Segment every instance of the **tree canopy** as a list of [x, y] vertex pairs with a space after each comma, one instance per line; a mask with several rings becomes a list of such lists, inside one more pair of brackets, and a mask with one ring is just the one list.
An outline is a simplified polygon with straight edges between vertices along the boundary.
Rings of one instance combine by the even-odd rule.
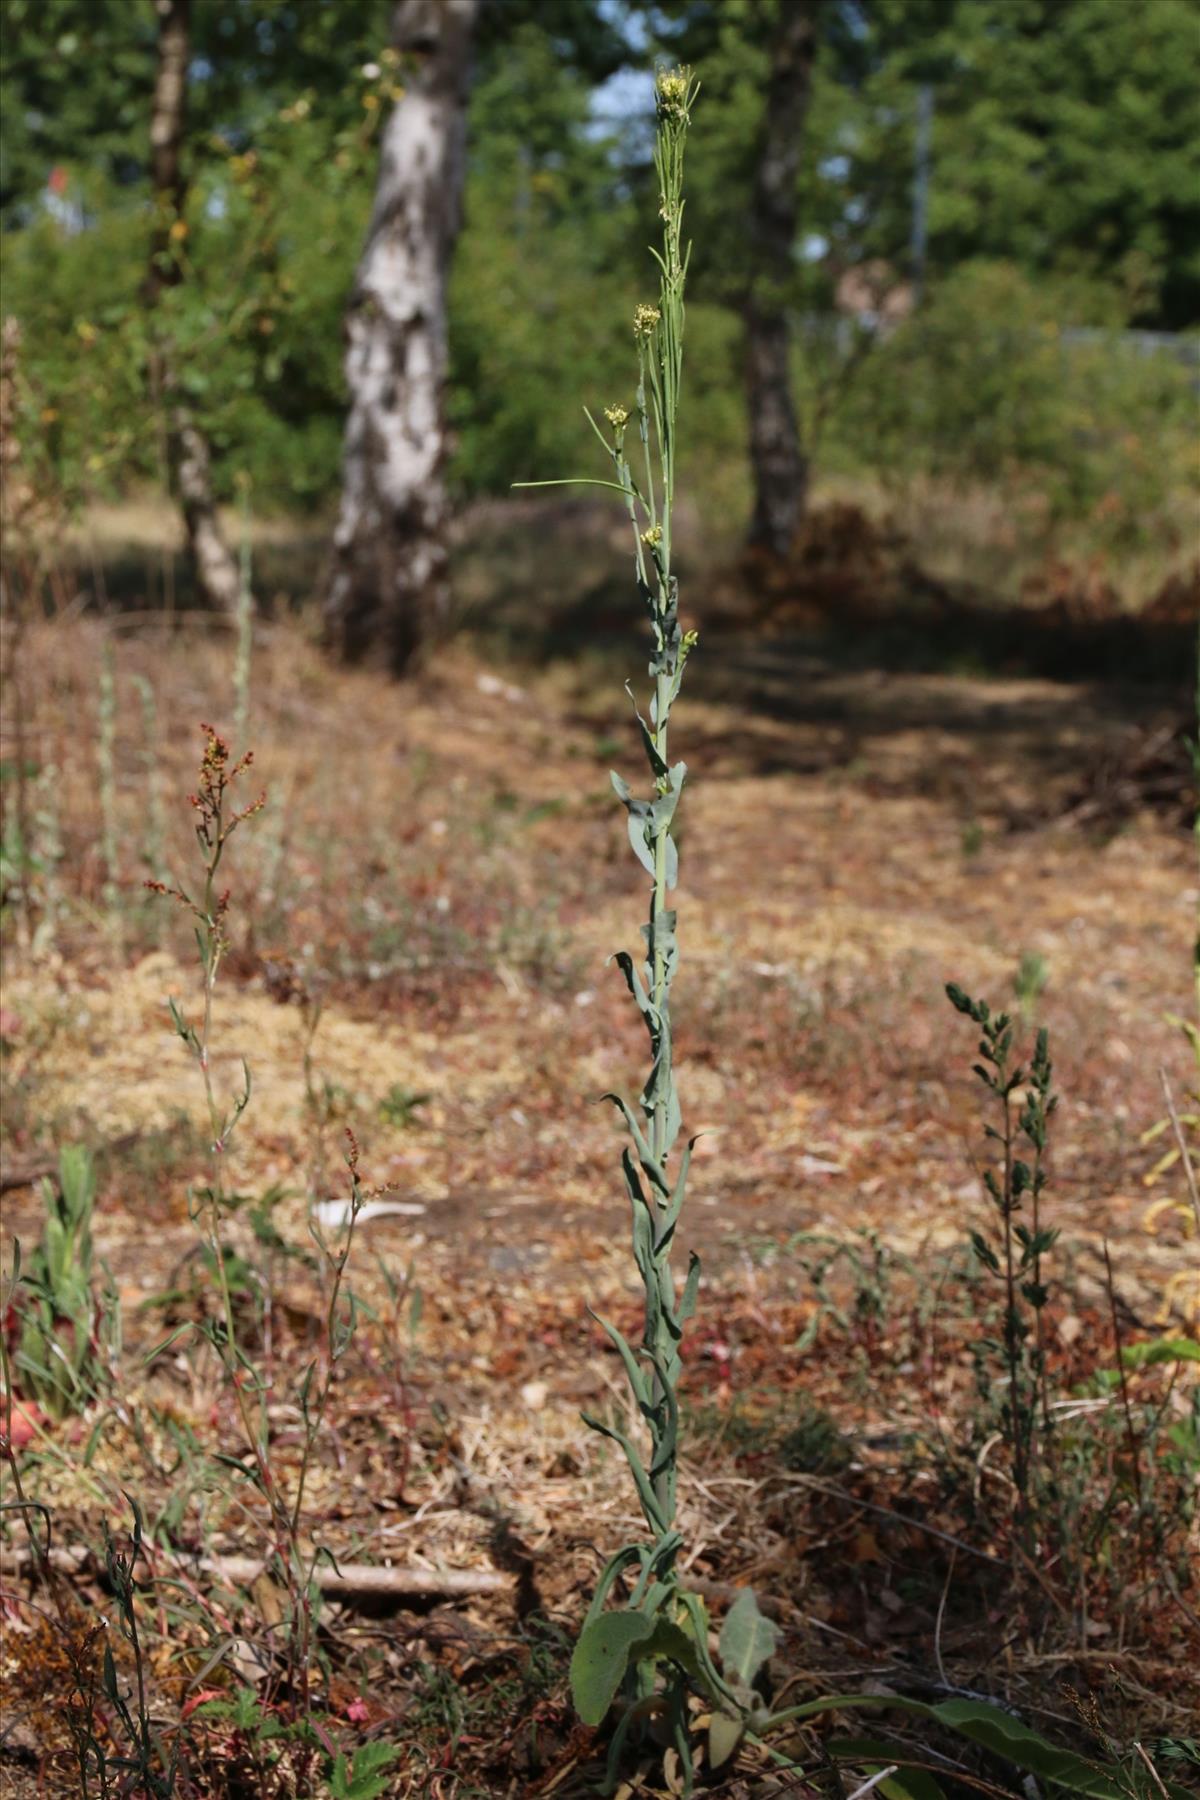
[[[1188, 330], [1200, 322], [1200, 106], [1192, 0], [822, 0], [812, 103], [801, 160], [793, 294], [797, 314], [829, 315], [840, 276], [864, 263], [909, 279], [921, 109], [928, 108], [926, 285], [933, 295], [968, 264], [1004, 264], [1052, 299], [1057, 324]], [[585, 444], [547, 399], [567, 385], [603, 404], [620, 363], [617, 319], [636, 300], [637, 210], [650, 175], [639, 71], [665, 56], [698, 65], [705, 107], [692, 149], [694, 441], [740, 455], [739, 293], [775, 0], [506, 0], [483, 8], [471, 108], [467, 208], [452, 289], [450, 411], [458, 489], [484, 492], [564, 466]], [[369, 208], [379, 129], [404, 75], [388, 58], [388, 0], [194, 0], [188, 114], [187, 282], [167, 299], [193, 404], [204, 413], [225, 492], [243, 470], [264, 503], [310, 505], [335, 489], [343, 394], [341, 322]], [[21, 319], [26, 374], [46, 419], [49, 452], [67, 488], [92, 491], [160, 475], [156, 433], [142, 388], [139, 296], [149, 239], [148, 120], [156, 27], [151, 0], [7, 0], [0, 72], [0, 214], [5, 262], [5, 310]]]

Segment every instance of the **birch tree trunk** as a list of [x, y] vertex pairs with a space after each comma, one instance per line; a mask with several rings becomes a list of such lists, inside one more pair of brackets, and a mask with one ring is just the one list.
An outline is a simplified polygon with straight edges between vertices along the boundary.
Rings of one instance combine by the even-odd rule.
[[449, 597], [446, 527], [444, 386], [447, 354], [447, 286], [452, 253], [460, 224], [471, 47], [479, 0], [398, 0], [393, 17], [393, 44], [402, 57], [400, 77], [404, 90], [385, 127], [374, 206], [346, 318], [346, 376], [351, 400], [343, 446], [343, 489], [324, 610], [326, 640], [346, 660], [379, 659], [397, 673], [446, 621]]
[[[190, 0], [154, 0], [158, 21], [157, 57], [150, 130], [152, 183], [155, 209], [150, 261], [144, 291], [147, 308], [156, 309], [165, 289], [180, 285], [184, 272], [176, 249], [182, 234], [188, 182], [183, 167], [190, 32]], [[151, 381], [167, 415], [167, 451], [170, 479], [179, 499], [198, 588], [209, 605], [228, 614], [235, 610], [239, 588], [239, 567], [221, 532], [211, 476], [211, 458], [207, 438], [195, 420], [181, 390], [176, 362], [166, 333], [162, 333], [151, 356]]]
[[806, 508], [808, 471], [790, 387], [791, 332], [787, 313], [798, 224], [797, 185], [816, 46], [815, 26], [820, 0], [778, 0], [750, 221], [750, 280], [743, 308], [746, 332], [746, 381], [755, 503], [749, 543], [781, 558], [788, 553]]

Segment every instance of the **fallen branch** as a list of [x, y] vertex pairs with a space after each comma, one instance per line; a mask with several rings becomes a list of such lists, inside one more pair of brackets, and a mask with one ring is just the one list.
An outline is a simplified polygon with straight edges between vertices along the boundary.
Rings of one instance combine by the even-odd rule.
[[22, 1164], [9, 1165], [0, 1170], [0, 1194], [34, 1185], [43, 1178], [53, 1178], [57, 1174], [58, 1158], [42, 1158]]
[[[30, 1160], [24, 1163], [10, 1164], [0, 1169], [0, 1194], [34, 1185], [43, 1179], [49, 1179], [57, 1185], [59, 1174], [59, 1157], [55, 1155]], [[120, 1155], [134, 1146], [142, 1136], [141, 1131], [133, 1131], [121, 1135], [100, 1147], [98, 1154], [105, 1156]]]
[[[366, 1600], [430, 1596], [450, 1598], [512, 1592], [517, 1584], [513, 1576], [498, 1570], [438, 1570], [414, 1566], [394, 1567], [347, 1563], [335, 1568], [322, 1562], [313, 1572], [312, 1581], [322, 1594], [350, 1603]], [[249, 1587], [266, 1569], [264, 1558], [230, 1555], [202, 1559], [188, 1566], [190, 1571], [212, 1575], [234, 1586]], [[102, 1574], [98, 1561], [89, 1551], [52, 1547], [49, 1553], [50, 1568], [65, 1574]], [[43, 1562], [30, 1548], [0, 1553], [0, 1574], [10, 1577], [31, 1572]]]
[[[498, 1570], [445, 1570], [344, 1563], [335, 1568], [323, 1562], [313, 1572], [312, 1581], [323, 1594], [346, 1601], [409, 1596], [468, 1596], [510, 1592], [517, 1586], [514, 1576]], [[261, 1558], [231, 1555], [202, 1560], [200, 1568], [236, 1585], [249, 1585], [265, 1570], [265, 1564]]]
[[[515, 1592], [517, 1577], [500, 1570], [447, 1570], [344, 1563], [335, 1568], [323, 1562], [313, 1572], [313, 1582], [323, 1594], [349, 1604], [380, 1599], [432, 1596], [453, 1597]], [[209, 1574], [236, 1587], [249, 1587], [268, 1567], [263, 1558], [234, 1554], [202, 1559], [188, 1566], [190, 1572]], [[88, 1550], [51, 1547], [49, 1558], [51, 1569], [64, 1574], [102, 1573], [98, 1560]], [[686, 1585], [707, 1599], [732, 1604], [743, 1590], [742, 1584], [689, 1575]], [[38, 1566], [41, 1560], [31, 1549], [0, 1552], [0, 1575], [23, 1575]], [[772, 1617], [781, 1618], [787, 1609], [779, 1602], [768, 1597], [759, 1598], [760, 1610]]]

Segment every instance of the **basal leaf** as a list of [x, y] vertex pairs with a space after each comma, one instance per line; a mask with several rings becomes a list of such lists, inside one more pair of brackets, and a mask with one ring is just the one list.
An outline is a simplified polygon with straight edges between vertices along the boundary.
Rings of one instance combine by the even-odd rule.
[[904, 1766], [912, 1752], [904, 1746], [872, 1738], [833, 1737], [826, 1742], [833, 1759], [855, 1764], [862, 1763], [873, 1773], [895, 1763], [899, 1765], [896, 1773], [876, 1783], [879, 1792], [888, 1800], [946, 1800], [941, 1786], [928, 1770]]
[[750, 1689], [758, 1673], [774, 1651], [779, 1633], [775, 1624], [760, 1613], [754, 1589], [746, 1588], [739, 1596], [726, 1616], [720, 1636], [720, 1650], [723, 1669], [727, 1676]]
[[624, 1679], [632, 1651], [651, 1637], [655, 1622], [639, 1612], [614, 1612], [601, 1615], [585, 1627], [576, 1644], [570, 1667], [571, 1690], [577, 1713], [584, 1723], [595, 1727], [602, 1723]]
[[677, 1663], [697, 1680], [703, 1679], [695, 1640], [682, 1626], [664, 1617], [659, 1617], [650, 1636], [636, 1648], [635, 1660], [640, 1661], [650, 1657], [664, 1657]]
[[711, 1714], [708, 1732], [708, 1765], [714, 1770], [719, 1769], [734, 1756], [745, 1734], [745, 1720], [739, 1716], [718, 1709]]
[[1172, 1361], [1200, 1362], [1200, 1342], [1189, 1338], [1164, 1338], [1151, 1341], [1129, 1344], [1122, 1347], [1122, 1360], [1127, 1367], [1151, 1366]]
[[1041, 1778], [1093, 1800], [1127, 1800], [1127, 1788], [1115, 1775], [1073, 1752], [1055, 1746], [1014, 1717], [996, 1707], [969, 1700], [950, 1700], [932, 1707], [934, 1716], [959, 1734]]

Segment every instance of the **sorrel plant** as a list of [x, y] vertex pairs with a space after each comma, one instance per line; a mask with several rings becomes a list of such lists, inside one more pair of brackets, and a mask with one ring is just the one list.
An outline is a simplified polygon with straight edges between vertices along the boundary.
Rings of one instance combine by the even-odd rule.
[[350, 1346], [356, 1322], [355, 1299], [345, 1290], [344, 1277], [358, 1216], [369, 1195], [359, 1177], [357, 1144], [351, 1135], [348, 1157], [351, 1193], [341, 1237], [333, 1244], [313, 1225], [324, 1278], [324, 1330], [321, 1350], [300, 1378], [297, 1402], [302, 1420], [299, 1468], [288, 1485], [273, 1464], [265, 1376], [240, 1340], [224, 1225], [231, 1201], [224, 1175], [231, 1139], [251, 1098], [251, 1073], [244, 1062], [241, 1090], [228, 1102], [218, 1094], [213, 1072], [214, 1003], [219, 969], [226, 949], [230, 890], [221, 886], [222, 863], [235, 830], [264, 806], [265, 794], [239, 808], [232, 801], [233, 786], [252, 764], [251, 751], [233, 762], [228, 744], [209, 726], [204, 726], [205, 742], [197, 792], [190, 797], [204, 880], [197, 894], [152, 879], [146, 886], [181, 903], [192, 916], [203, 979], [203, 1008], [199, 1027], [189, 1024], [174, 1001], [169, 1002], [176, 1031], [195, 1059], [203, 1080], [210, 1145], [210, 1181], [195, 1194], [195, 1217], [202, 1231], [219, 1296], [220, 1318], [203, 1329], [232, 1392], [249, 1453], [249, 1461], [233, 1460], [265, 1501], [272, 1531], [271, 1566], [289, 1594], [285, 1680], [307, 1715], [315, 1620], [315, 1567], [321, 1551], [305, 1544], [302, 1533], [305, 1490], [329, 1407], [335, 1368]]

